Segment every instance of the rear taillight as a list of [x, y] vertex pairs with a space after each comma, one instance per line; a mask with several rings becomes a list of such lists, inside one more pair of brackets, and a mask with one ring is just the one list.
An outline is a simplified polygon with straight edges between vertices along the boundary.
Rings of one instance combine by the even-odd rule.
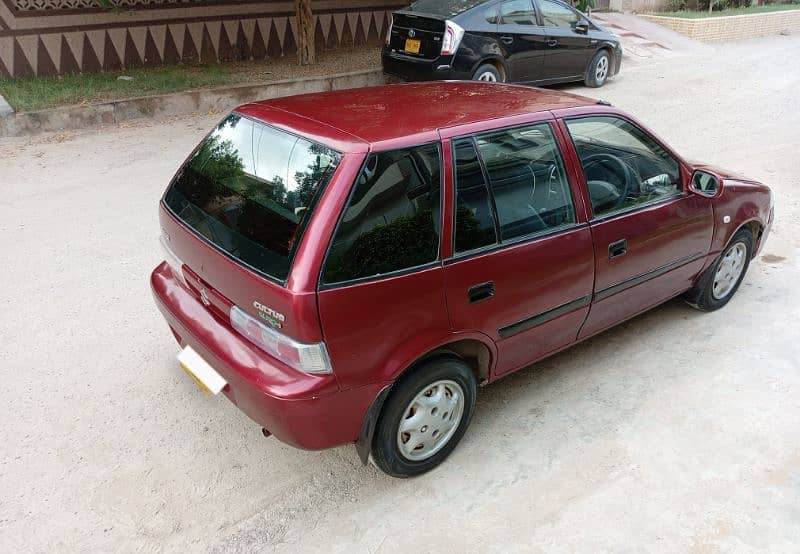
[[442, 40], [441, 55], [453, 55], [457, 51], [464, 34], [464, 29], [455, 23], [449, 20], [445, 22], [446, 25], [444, 35]]
[[185, 285], [187, 284], [183, 272], [183, 263], [170, 248], [166, 238], [163, 234], [159, 236], [159, 240], [165, 259], [165, 260], [170, 267], [174, 275]]
[[385, 37], [385, 44], [387, 47], [390, 43], [391, 39], [391, 34], [393, 22], [393, 18], [392, 14], [389, 14], [389, 22], [387, 30]]
[[236, 306], [233, 306], [230, 312], [230, 320], [233, 328], [257, 346], [272, 356], [289, 366], [302, 372], [316, 374], [332, 373], [332, 369], [329, 357], [324, 342], [307, 344], [298, 342], [280, 333], [251, 316]]

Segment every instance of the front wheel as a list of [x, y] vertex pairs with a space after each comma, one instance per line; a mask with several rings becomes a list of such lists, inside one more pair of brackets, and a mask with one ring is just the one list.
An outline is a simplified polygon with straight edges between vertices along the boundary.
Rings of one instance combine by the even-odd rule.
[[476, 380], [471, 370], [462, 360], [455, 358], [439, 358], [424, 363], [398, 382], [385, 404], [378, 421], [372, 445], [372, 459], [376, 466], [389, 475], [397, 477], [409, 477], [425, 473], [440, 464], [452, 451], [460, 440], [469, 424], [475, 407], [476, 391]]
[[732, 297], [738, 289], [746, 273], [753, 250], [753, 235], [749, 229], [741, 229], [733, 236], [728, 245], [713, 264], [703, 275], [694, 288], [684, 295], [684, 300], [692, 306], [703, 311], [712, 311], [723, 307]]
[[603, 86], [607, 80], [610, 73], [611, 61], [608, 51], [604, 49], [597, 52], [591, 61], [587, 69], [587, 73], [585, 79], [586, 86], [594, 88]]

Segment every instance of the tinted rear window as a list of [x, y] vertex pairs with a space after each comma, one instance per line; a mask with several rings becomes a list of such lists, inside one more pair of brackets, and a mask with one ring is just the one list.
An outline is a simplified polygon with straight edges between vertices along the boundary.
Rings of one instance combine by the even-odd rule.
[[446, 17], [451, 17], [486, 2], [486, 0], [420, 0], [414, 3], [406, 10], [417, 12]]
[[241, 262], [268, 276], [281, 280], [286, 279], [297, 246], [322, 191], [329, 181], [340, 159], [340, 154], [324, 146], [236, 114], [230, 114], [208, 135], [175, 177], [164, 198], [166, 205], [187, 225], [215, 246]]

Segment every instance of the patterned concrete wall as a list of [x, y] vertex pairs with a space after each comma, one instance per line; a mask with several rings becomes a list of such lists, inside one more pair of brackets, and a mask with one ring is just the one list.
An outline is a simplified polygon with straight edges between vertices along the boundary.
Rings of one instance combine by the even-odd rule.
[[[191, 60], [206, 62], [255, 59], [292, 55], [296, 52], [297, 29], [292, 0], [110, 0], [117, 8], [112, 10], [97, 8], [97, 0], [0, 0], [0, 75], [13, 76], [62, 74], [84, 71], [111, 71], [126, 68]], [[313, 0], [316, 24], [316, 40], [318, 48], [335, 48], [341, 46], [380, 42], [386, 31], [389, 12], [409, 4], [402, 0]]]
[[756, 14], [716, 17], [693, 19], [646, 15], [640, 16], [651, 21], [662, 25], [696, 40], [709, 43], [735, 40], [779, 34], [784, 31], [795, 31], [800, 25], [800, 10], [789, 10], [785, 11]]

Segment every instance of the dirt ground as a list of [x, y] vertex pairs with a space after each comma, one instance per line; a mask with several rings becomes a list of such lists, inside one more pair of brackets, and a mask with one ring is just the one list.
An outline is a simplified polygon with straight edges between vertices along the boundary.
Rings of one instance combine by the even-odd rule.
[[321, 452], [299, 451], [267, 438], [223, 397], [206, 398], [175, 364], [176, 344], [150, 299], [148, 272], [160, 261], [156, 209], [164, 184], [218, 114], [28, 139], [0, 141], [0, 245], [4, 267], [0, 275], [0, 393], [0, 551], [7, 552], [221, 552], [484, 552], [797, 551], [800, 547], [800, 252], [800, 100], [800, 34], [712, 47], [708, 56], [665, 59], [628, 67], [603, 90], [565, 89], [604, 98], [635, 113], [684, 154], [739, 171], [770, 184], [775, 192], [776, 223], [761, 258], [754, 262], [734, 300], [722, 311], [703, 315], [675, 300], [559, 355], [480, 390], [474, 423], [450, 459], [433, 473], [411, 480], [394, 480], [360, 464], [352, 446]]

